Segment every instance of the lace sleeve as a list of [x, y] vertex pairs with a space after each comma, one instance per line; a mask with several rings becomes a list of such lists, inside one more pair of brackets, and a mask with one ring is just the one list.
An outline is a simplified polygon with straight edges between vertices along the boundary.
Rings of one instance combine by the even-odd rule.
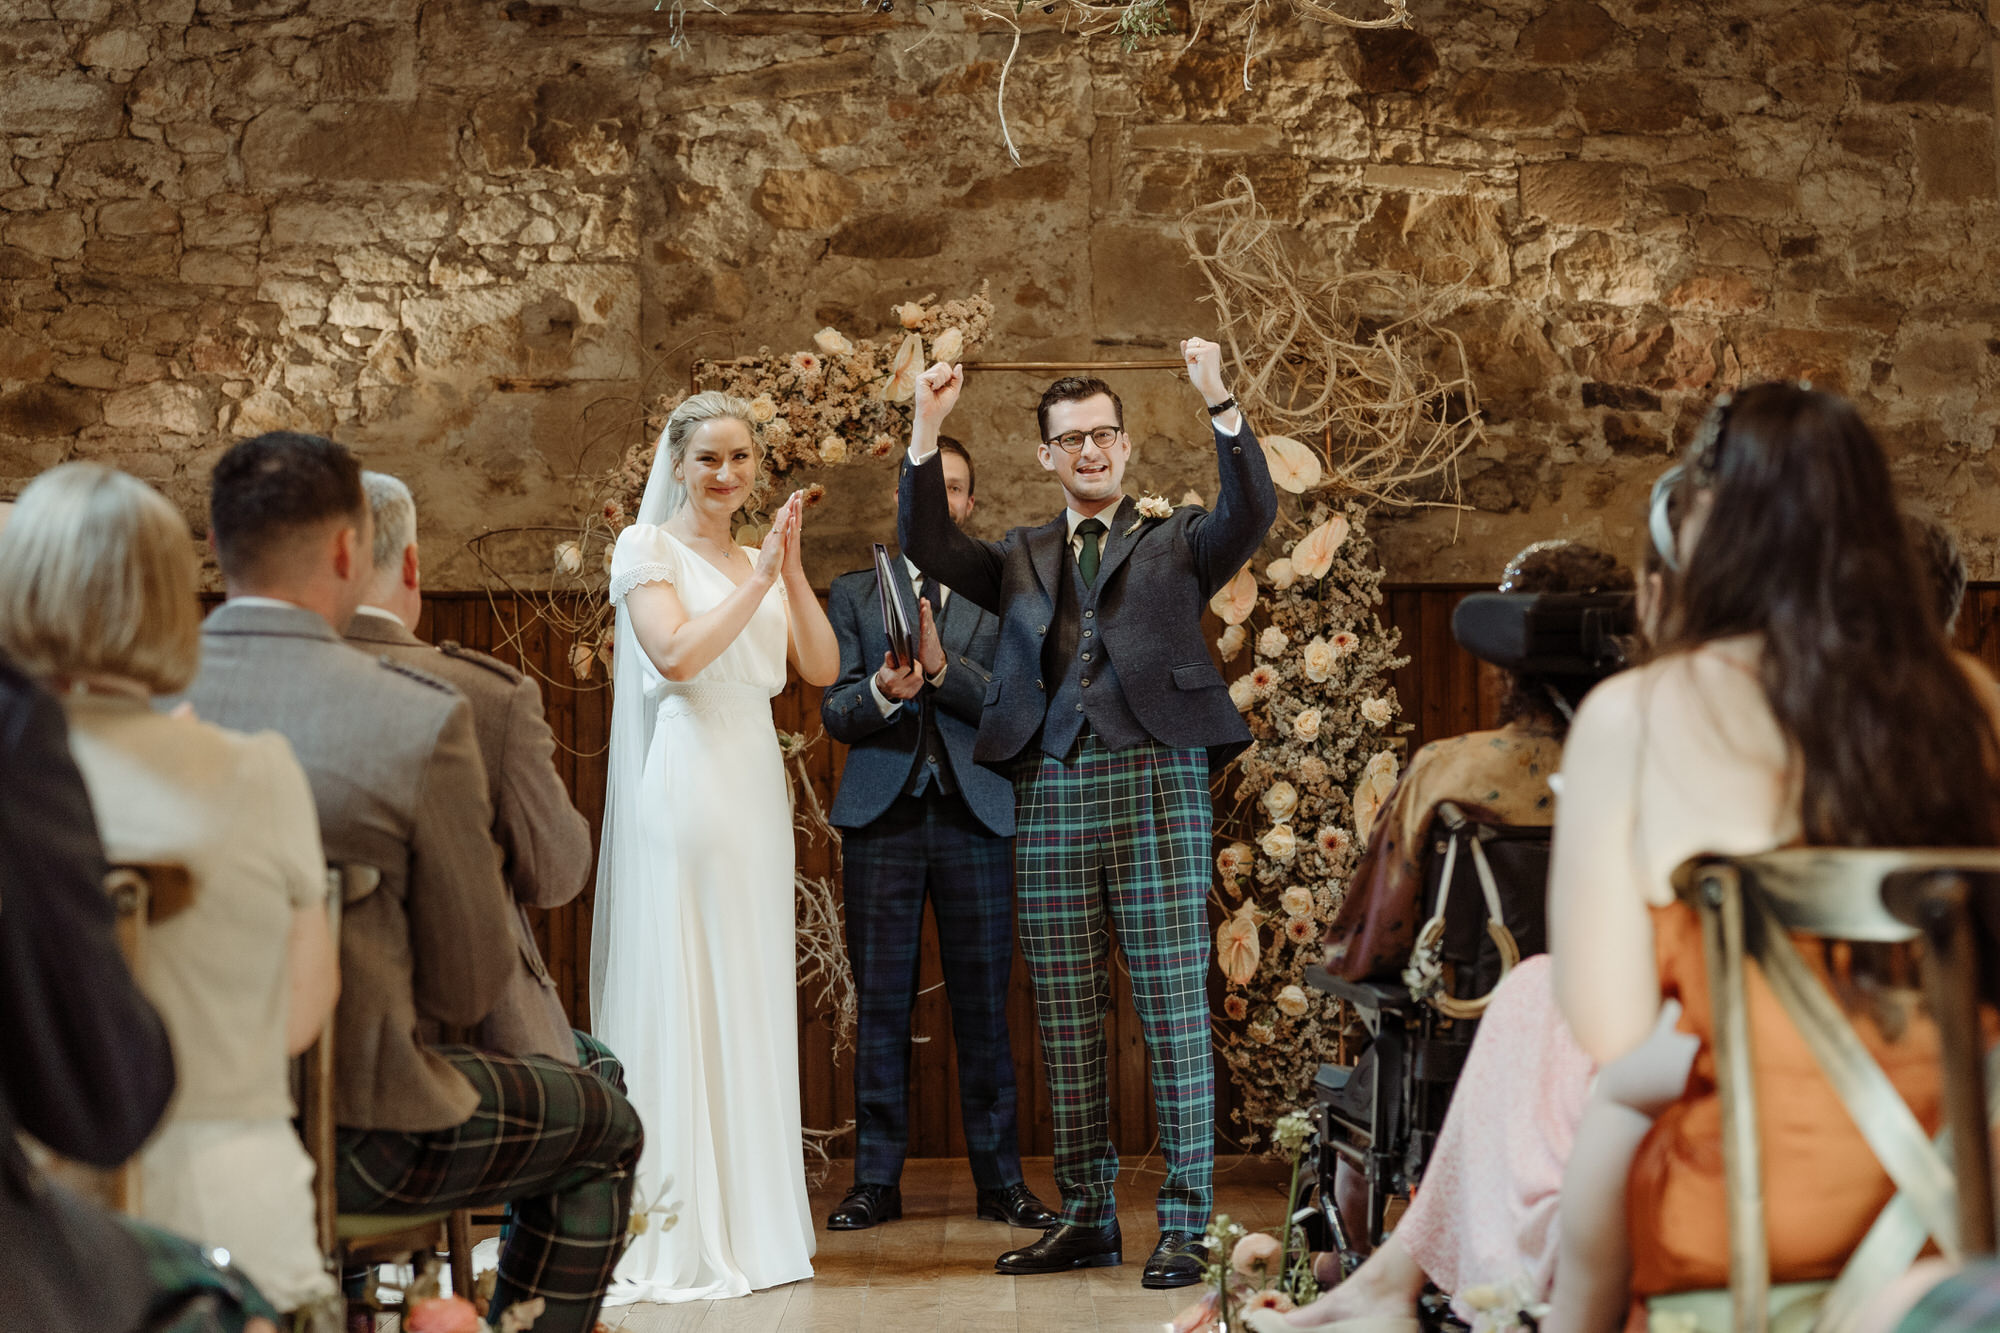
[[676, 583], [677, 572], [670, 540], [659, 527], [649, 524], [632, 524], [620, 534], [613, 552], [608, 596], [614, 606], [620, 605], [633, 588], [652, 582]]

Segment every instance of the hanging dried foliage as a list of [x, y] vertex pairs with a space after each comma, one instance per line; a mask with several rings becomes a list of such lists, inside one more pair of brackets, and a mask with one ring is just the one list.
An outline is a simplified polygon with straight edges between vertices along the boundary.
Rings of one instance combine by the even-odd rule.
[[1316, 486], [1396, 506], [1454, 504], [1458, 493], [1457, 461], [1483, 438], [1483, 423], [1464, 348], [1458, 336], [1439, 322], [1462, 301], [1462, 286], [1426, 289], [1414, 276], [1388, 271], [1343, 272], [1335, 259], [1320, 259], [1306, 272], [1258, 202], [1250, 182], [1239, 174], [1223, 197], [1193, 210], [1182, 221], [1182, 235], [1210, 288], [1237, 398], [1259, 427], [1317, 448], [1325, 466]]

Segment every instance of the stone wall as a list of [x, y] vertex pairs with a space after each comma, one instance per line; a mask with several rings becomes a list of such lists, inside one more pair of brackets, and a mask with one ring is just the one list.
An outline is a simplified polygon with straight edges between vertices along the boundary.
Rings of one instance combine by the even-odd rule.
[[[824, 323], [861, 337], [892, 326], [891, 303], [991, 282], [998, 311], [986, 358], [1102, 360], [1155, 355], [1209, 322], [1174, 224], [1241, 171], [1307, 254], [1470, 284], [1457, 315], [1490, 422], [1489, 443], [1462, 468], [1464, 510], [1390, 516], [1378, 526], [1393, 579], [1488, 578], [1519, 544], [1562, 530], [1633, 548], [1637, 499], [1719, 383], [1797, 373], [1860, 397], [1913, 487], [1973, 538], [1978, 574], [1993, 577], [2000, 554], [1992, 404], [2000, 345], [1992, 30], [1971, 0], [1805, 5], [1762, 0], [1420, 0], [1414, 31], [1350, 32], [1282, 16], [1259, 27], [1247, 71], [1241, 23], [1121, 50], [1115, 37], [1077, 41], [1032, 6], [1007, 96], [1020, 167], [1006, 160], [992, 103], [1011, 35], [943, 0], [870, 12], [833, 0], [722, 15], [691, 5], [682, 48], [641, 0], [550, 7], [485, 0], [0, 0], [0, 490], [66, 457], [102, 458], [157, 482], [199, 518], [206, 469], [234, 437], [280, 425], [332, 432], [416, 488], [434, 585], [476, 584], [463, 541], [488, 528], [564, 522], [578, 472], [609, 466], [695, 355], [802, 345]], [[956, 428], [980, 453], [983, 529], [1044, 516], [1054, 502], [1032, 459], [1032, 376], [975, 378]], [[1139, 449], [1135, 483], [1171, 495], [1213, 487], [1198, 405], [1170, 373], [1120, 375]], [[887, 524], [889, 471], [881, 464], [839, 468], [812, 528], [816, 573], [848, 567]], [[550, 540], [534, 533], [507, 549], [522, 570], [543, 568]]]

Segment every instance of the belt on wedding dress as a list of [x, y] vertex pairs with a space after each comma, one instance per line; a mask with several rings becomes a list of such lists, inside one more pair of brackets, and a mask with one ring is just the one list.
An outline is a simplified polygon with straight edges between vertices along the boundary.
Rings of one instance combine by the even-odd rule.
[[749, 682], [694, 682], [666, 682], [659, 692], [658, 707], [663, 711], [677, 702], [686, 712], [699, 716], [709, 716], [729, 712], [756, 710], [768, 715], [772, 696], [765, 687]]

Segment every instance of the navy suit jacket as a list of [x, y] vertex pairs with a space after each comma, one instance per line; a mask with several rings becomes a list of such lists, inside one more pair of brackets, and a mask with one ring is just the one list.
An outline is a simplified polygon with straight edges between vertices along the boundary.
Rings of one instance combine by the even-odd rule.
[[829, 590], [828, 615], [840, 645], [842, 670], [838, 679], [822, 696], [821, 714], [827, 733], [850, 748], [829, 820], [839, 828], [865, 827], [886, 812], [905, 787], [922, 733], [919, 706], [934, 707], [952, 775], [970, 812], [996, 836], [1011, 837], [1015, 830], [1011, 782], [975, 762], [973, 751], [999, 631], [999, 619], [953, 589], [943, 611], [938, 633], [947, 655], [947, 674], [938, 689], [929, 688], [884, 719], [868, 684], [889, 649], [872, 568], [839, 576]]
[[[1211, 656], [1201, 624], [1206, 601], [1251, 559], [1276, 517], [1278, 502], [1262, 449], [1245, 421], [1233, 437], [1216, 434], [1220, 487], [1213, 513], [1193, 504], [1175, 509], [1169, 517], [1141, 519], [1129, 498], [1112, 515], [1100, 562], [1097, 634], [1104, 643], [1128, 706], [1150, 736], [1170, 748], [1207, 748], [1213, 769], [1243, 751], [1251, 737]], [[960, 595], [1000, 615], [1000, 640], [973, 756], [981, 763], [1007, 767], [1036, 739], [1059, 681], [1041, 679], [1044, 641], [1054, 623], [1057, 580], [1064, 576], [1068, 530], [1063, 514], [1041, 527], [1012, 529], [999, 543], [974, 540], [951, 522], [939, 453], [920, 465], [902, 465], [898, 538], [909, 557]]]

